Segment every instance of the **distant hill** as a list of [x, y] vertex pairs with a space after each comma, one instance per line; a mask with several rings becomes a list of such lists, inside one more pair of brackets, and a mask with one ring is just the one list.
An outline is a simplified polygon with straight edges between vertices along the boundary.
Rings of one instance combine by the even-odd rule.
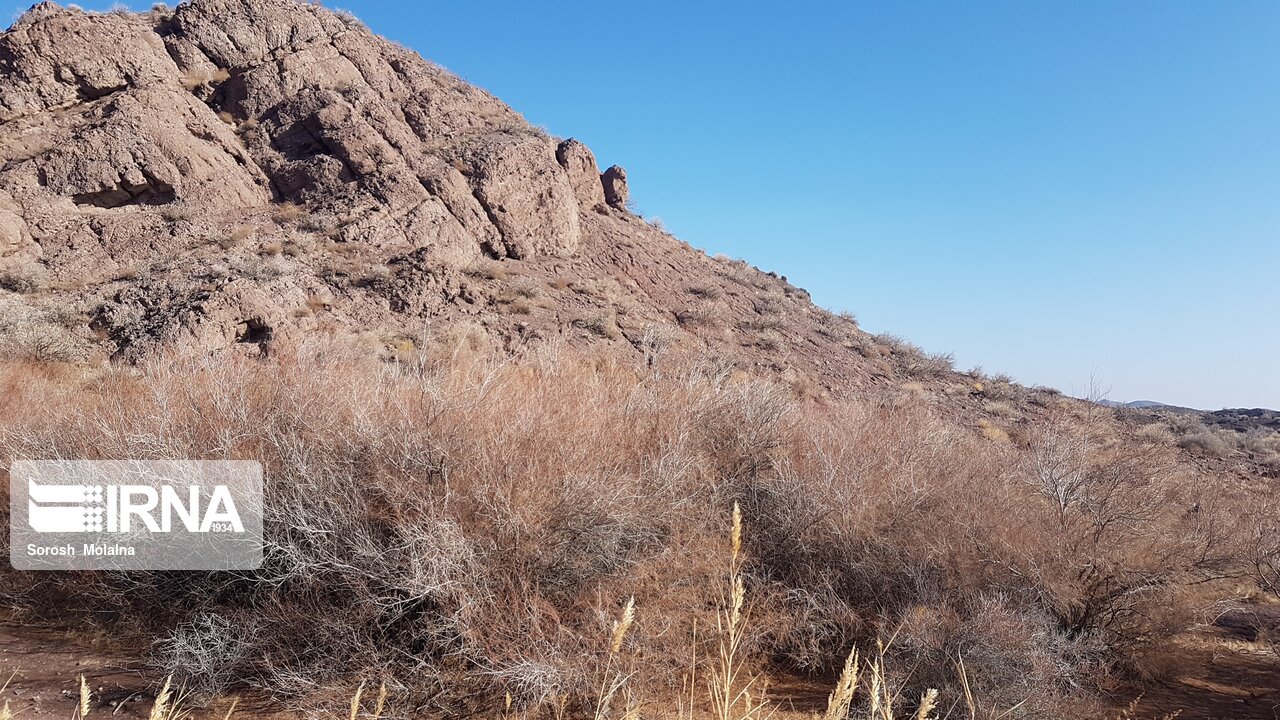
[[1103, 400], [1099, 403], [1108, 407], [1135, 409], [1154, 409], [1193, 412], [1202, 412], [1199, 410], [1181, 406], [1170, 405], [1156, 401], [1146, 400], [1140, 400], [1124, 402], [1107, 400]]
[[1226, 409], [1202, 413], [1202, 419], [1206, 425], [1233, 429], [1239, 432], [1246, 432], [1257, 429], [1262, 429], [1280, 432], [1280, 411], [1260, 408], [1251, 409]]

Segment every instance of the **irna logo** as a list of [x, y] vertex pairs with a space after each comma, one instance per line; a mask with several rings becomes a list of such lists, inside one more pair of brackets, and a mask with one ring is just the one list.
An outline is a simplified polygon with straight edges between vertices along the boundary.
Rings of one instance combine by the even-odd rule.
[[206, 494], [201, 486], [193, 485], [181, 487], [165, 484], [157, 488], [147, 485], [103, 485], [57, 484], [41, 485], [30, 479], [28, 483], [29, 525], [34, 531], [42, 533], [83, 533], [87, 532], [130, 533], [145, 529], [153, 533], [169, 533], [176, 529], [188, 532], [244, 532], [244, 526], [229, 488], [225, 485], [213, 485]]
[[10, 562], [16, 570], [253, 570], [263, 562], [263, 470], [257, 461], [155, 460], [93, 461], [62, 459], [58, 460], [13, 460], [10, 465]]

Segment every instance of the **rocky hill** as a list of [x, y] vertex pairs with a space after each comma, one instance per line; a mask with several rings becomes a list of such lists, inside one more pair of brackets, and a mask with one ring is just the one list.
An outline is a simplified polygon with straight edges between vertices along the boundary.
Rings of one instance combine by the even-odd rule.
[[954, 373], [948, 356], [928, 355], [898, 338], [865, 334], [850, 317], [825, 312], [783, 277], [695, 249], [629, 210], [626, 172], [616, 165], [601, 172], [591, 150], [577, 140], [553, 138], [497, 99], [407, 50], [375, 35], [351, 15], [292, 0], [192, 0], [168, 11], [92, 13], [43, 1], [31, 9], [0, 37], [0, 348], [11, 355], [70, 362], [133, 362], [162, 351], [263, 354], [310, 336], [353, 340], [386, 357], [417, 353], [428, 345], [490, 345], [511, 353], [552, 341], [648, 363], [664, 353], [696, 354], [738, 370], [781, 377], [806, 397], [845, 394], [879, 386], [928, 395], [967, 420], [1011, 428], [1053, 397], [1051, 392], [1017, 387], [1006, 378]]
[[850, 321], [813, 306], [804, 291], [736, 260], [708, 257], [628, 210], [626, 172], [616, 165], [601, 173], [590, 149], [575, 140], [552, 138], [494, 97], [373, 33], [351, 16], [291, 0], [194, 0], [171, 11], [91, 13], [41, 2], [0, 36], [0, 331], [9, 349], [47, 359], [133, 361], [165, 348], [258, 353], [315, 333], [358, 338], [379, 353], [399, 354], [440, 338], [494, 343], [510, 350], [553, 338], [643, 358], [670, 350], [711, 353], [739, 367], [781, 374], [817, 394], [946, 368], [946, 363], [889, 338], [871, 338]]
[[[643, 650], [634, 680], [656, 698], [684, 697], [670, 669], [715, 656], [702, 628], [720, 627], [705, 596], [724, 576], [723, 549], [729, 536], [730, 597], [748, 592], [762, 654], [805, 718], [822, 709], [848, 649], [888, 636], [913, 698], [971, 698], [966, 666], [990, 716], [1087, 717], [1115, 681], [1166, 677], [1165, 643], [1254, 573], [1274, 592], [1280, 555], [1268, 500], [1280, 469], [1276, 414], [1256, 411], [1209, 417], [1147, 408], [1110, 408], [970, 370], [817, 307], [783, 277], [695, 249], [629, 210], [626, 171], [601, 165], [582, 142], [549, 136], [497, 99], [371, 32], [352, 16], [295, 0], [192, 0], [170, 11], [92, 13], [41, 2], [0, 36], [0, 457], [259, 457], [271, 473], [270, 564], [233, 582], [212, 575], [175, 584], [169, 574], [44, 577], [0, 572], [0, 591], [35, 627], [79, 614], [117, 640], [129, 627], [156, 664], [212, 694], [247, 686], [328, 708], [346, 680], [383, 677], [394, 707], [452, 716], [507, 711], [604, 717], [599, 668], [614, 668], [624, 638], [613, 618], [645, 608], [628, 642]], [[509, 355], [565, 347], [561, 362], [508, 363]], [[742, 503], [752, 578], [741, 579]], [[1226, 577], [1232, 586], [1212, 597], [1202, 582]], [[1240, 663], [1264, 685], [1276, 669]], [[430, 361], [473, 350], [476, 364]], [[307, 353], [330, 339], [342, 352]]]

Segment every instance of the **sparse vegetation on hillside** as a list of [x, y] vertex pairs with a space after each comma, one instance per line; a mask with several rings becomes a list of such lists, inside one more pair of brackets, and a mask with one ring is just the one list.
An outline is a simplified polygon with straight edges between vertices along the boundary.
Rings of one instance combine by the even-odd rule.
[[[507, 693], [521, 712], [591, 714], [599, 704], [602, 668], [627, 678], [611, 708], [672, 709], [694, 680], [793, 676], [820, 683], [843, 668], [851, 647], [885, 646], [879, 667], [884, 718], [918, 713], [922, 697], [943, 708], [966, 707], [966, 687], [954, 669], [962, 659], [977, 718], [1017, 707], [1014, 717], [1060, 718], [1094, 711], [1097, 691], [1189, 620], [1188, 583], [1237, 571], [1227, 497], [1180, 463], [1170, 445], [1122, 443], [1113, 422], [1064, 399], [1040, 422], [1001, 442], [937, 413], [928, 401], [898, 392], [825, 406], [797, 399], [783, 385], [744, 376], [719, 363], [634, 366], [545, 350], [519, 362], [495, 360], [468, 345], [437, 345], [426, 354], [411, 351], [389, 365], [332, 347], [309, 345], [259, 361], [242, 357], [158, 359], [142, 369], [65, 370], [11, 360], [0, 368], [0, 441], [7, 457], [262, 458], [270, 486], [267, 564], [260, 572], [187, 575], [180, 584], [164, 573], [3, 575], [4, 592], [23, 613], [50, 613], [155, 639], [155, 661], [204, 695], [248, 683], [307, 704], [330, 698], [357, 676], [385, 680], [394, 704], [453, 712], [498, 707]], [[746, 596], [741, 627], [708, 596], [726, 581]], [[742, 511], [741, 550], [726, 571], [723, 539], [735, 502]], [[618, 651], [601, 643], [631, 596], [635, 619]], [[716, 665], [726, 627], [732, 637], [732, 666]], [[730, 681], [734, 717], [743, 716], [738, 679]]]

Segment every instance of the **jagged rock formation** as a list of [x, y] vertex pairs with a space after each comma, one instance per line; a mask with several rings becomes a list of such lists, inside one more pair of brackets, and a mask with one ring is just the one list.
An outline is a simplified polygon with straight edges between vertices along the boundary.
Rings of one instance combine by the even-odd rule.
[[[998, 439], [1006, 426], [1056, 402], [1053, 393], [951, 371], [950, 362], [888, 336], [870, 336], [849, 319], [824, 311], [782, 277], [695, 250], [630, 211], [626, 172], [616, 165], [600, 173], [594, 154], [578, 140], [551, 138], [494, 97], [368, 31], [354, 18], [295, 0], [192, 0], [171, 11], [90, 13], [41, 2], [0, 35], [0, 355], [82, 363], [135, 361], [161, 351], [258, 354], [306, 338], [340, 338], [390, 358], [441, 343], [451, 348], [488, 344], [515, 354], [551, 341], [653, 364], [664, 354], [695, 354], [715, 367], [782, 378], [803, 395], [851, 394], [877, 385], [933, 403]], [[1236, 473], [1235, 459], [1200, 459]]]
[[[436, 247], [443, 262], [473, 262], [483, 250], [500, 257], [573, 254], [581, 238], [578, 201], [569, 171], [556, 160], [556, 144], [496, 99], [371, 34], [356, 23], [317, 7], [267, 0], [185, 3], [170, 15], [88, 14], [42, 2], [0, 39], [5, 81], [0, 97], [7, 146], [39, 133], [51, 148], [5, 170], [1, 183], [17, 202], [39, 213], [66, 201], [106, 209], [187, 202], [208, 211], [241, 211], [280, 201], [330, 208], [360, 221], [342, 225], [341, 240], [363, 239], [385, 247]], [[61, 114], [58, 130], [48, 133], [50, 111]], [[588, 182], [579, 175], [574, 180], [585, 193]]]
[[602, 177], [606, 201], [611, 206], [618, 209], [625, 209], [629, 200], [629, 190], [625, 170], [617, 164], [607, 169]]
[[192, 0], [171, 11], [91, 13], [41, 2], [0, 36], [0, 303], [0, 343], [12, 347], [22, 324], [38, 323], [38, 334], [63, 333], [58, 358], [131, 360], [168, 347], [204, 352], [267, 351], [274, 345], [319, 333], [361, 337], [381, 352], [395, 352], [465, 328], [510, 350], [553, 338], [649, 357], [669, 349], [706, 353], [732, 365], [780, 374], [818, 392], [891, 377], [899, 351], [809, 303], [807, 293], [744, 264], [698, 252], [628, 211], [626, 173], [616, 164], [602, 174], [591, 151], [579, 141], [551, 138], [494, 97], [372, 33], [350, 16], [292, 0]]

